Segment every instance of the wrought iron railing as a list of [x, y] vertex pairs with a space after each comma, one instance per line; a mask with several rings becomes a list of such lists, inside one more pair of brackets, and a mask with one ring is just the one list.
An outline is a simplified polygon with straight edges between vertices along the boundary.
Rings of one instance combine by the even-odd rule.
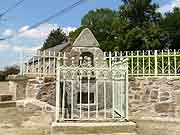
[[[109, 66], [111, 67], [112, 63], [119, 60], [120, 59], [128, 59], [128, 68], [129, 76], [176, 76], [180, 75], [180, 51], [178, 50], [149, 50], [145, 51], [143, 50], [141, 51], [130, 51], [110, 52], [106, 52], [104, 53], [104, 57], [106, 60]], [[43, 52], [39, 51], [38, 52], [30, 55], [26, 55], [24, 54], [21, 59], [21, 73], [22, 75], [45, 76], [55, 76], [56, 74], [56, 65], [58, 57], [63, 57], [64, 54], [60, 53], [43, 51]]]
[[89, 57], [76, 57], [78, 58], [72, 56], [67, 53], [63, 53], [63, 55], [58, 58], [57, 70], [57, 74], [56, 79], [57, 80], [56, 87], [56, 122], [62, 121], [73, 120], [93, 120], [97, 121], [116, 120], [123, 120], [128, 119], [128, 72], [127, 61], [121, 59], [117, 60], [117, 59], [112, 61], [108, 58], [104, 56], [104, 58], [95, 58], [94, 63], [92, 62], [93, 58]]

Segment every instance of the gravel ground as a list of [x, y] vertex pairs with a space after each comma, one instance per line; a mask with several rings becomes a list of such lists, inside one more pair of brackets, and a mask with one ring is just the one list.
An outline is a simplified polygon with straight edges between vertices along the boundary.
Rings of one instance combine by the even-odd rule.
[[14, 108], [0, 108], [0, 135], [50, 135], [50, 130], [51, 118], [46, 114], [42, 112], [26, 112], [26, 110], [24, 111], [19, 111], [18, 109]]

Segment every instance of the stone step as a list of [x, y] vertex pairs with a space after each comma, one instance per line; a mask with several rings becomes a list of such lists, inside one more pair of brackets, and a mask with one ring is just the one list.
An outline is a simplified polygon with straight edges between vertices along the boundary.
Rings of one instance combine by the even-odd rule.
[[66, 135], [66, 134], [69, 135], [76, 134], [80, 135], [87, 134], [94, 135], [98, 134], [116, 135], [136, 135], [136, 124], [132, 122], [82, 122], [69, 122], [65, 123], [53, 123], [52, 128], [53, 135], [63, 134]]

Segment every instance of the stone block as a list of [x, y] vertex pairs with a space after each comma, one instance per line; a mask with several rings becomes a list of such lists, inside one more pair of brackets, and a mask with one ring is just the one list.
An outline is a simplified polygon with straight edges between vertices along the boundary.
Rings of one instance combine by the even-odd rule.
[[155, 105], [155, 111], [158, 113], [163, 113], [168, 112], [169, 106], [170, 108], [170, 103], [159, 103]]
[[160, 101], [163, 102], [161, 101], [165, 101], [169, 100], [169, 97], [160, 97]]
[[135, 95], [135, 100], [140, 100], [141, 99], [139, 95]]
[[176, 104], [180, 105], [180, 90], [178, 91], [176, 91], [175, 94], [176, 100]]
[[25, 106], [24, 111], [27, 112], [31, 113], [35, 112], [39, 112], [37, 111], [41, 112], [42, 110], [42, 108], [32, 103], [27, 103]]
[[109, 135], [136, 135], [136, 124], [132, 122], [87, 122], [85, 123], [81, 122], [77, 122], [75, 123], [53, 123], [52, 128], [53, 135], [59, 135], [61, 134], [66, 135], [70, 134], [69, 135], [77, 134], [75, 135], [86, 135], [84, 134], [93, 135], [104, 135], [102, 134]]
[[50, 82], [51, 82], [55, 81], [55, 77], [45, 77], [44, 80], [45, 83]]
[[146, 89], [145, 91], [145, 95], [148, 96], [150, 95], [150, 91], [152, 91], [150, 89]]
[[173, 112], [174, 114], [176, 106], [176, 105], [172, 103], [159, 103], [155, 105], [155, 111], [158, 113], [166, 113]]
[[153, 90], [151, 93], [151, 99], [158, 99], [158, 91]]
[[161, 96], [169, 97], [170, 94], [168, 92], [165, 92], [161, 93]]

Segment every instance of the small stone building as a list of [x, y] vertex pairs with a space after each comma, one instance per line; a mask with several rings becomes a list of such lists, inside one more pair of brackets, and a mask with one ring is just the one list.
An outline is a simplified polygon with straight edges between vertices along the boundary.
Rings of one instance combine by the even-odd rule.
[[[70, 67], [73, 66], [77, 68], [78, 66], [78, 71], [74, 71], [76, 75], [75, 80], [74, 78], [72, 83], [72, 76], [68, 77], [70, 76], [64, 78], [65, 82], [65, 92], [67, 97], [65, 99], [67, 103], [72, 105], [72, 99], [73, 101], [73, 109], [75, 113], [79, 111], [80, 105], [81, 103], [81, 108], [84, 112], [85, 114], [88, 108], [88, 89], [89, 89], [89, 100], [90, 107], [89, 109], [92, 111], [96, 109], [97, 103], [98, 105], [98, 110], [104, 109], [104, 98], [106, 95], [106, 108], [112, 108], [112, 92], [111, 87], [113, 86], [109, 82], [111, 75], [109, 77], [110, 71], [107, 64], [107, 63], [104, 59], [104, 54], [102, 50], [98, 47], [99, 45], [98, 41], [96, 39], [92, 33], [88, 28], [85, 28], [80, 34], [75, 41], [72, 46], [70, 46], [64, 50], [62, 50], [66, 52], [66, 60], [64, 60], [64, 66], [68, 67], [63, 69], [66, 70], [66, 75], [69, 71], [72, 75], [72, 72], [66, 69]], [[88, 71], [89, 70], [85, 71], [86, 66], [93, 70], [91, 70], [89, 81], [89, 87], [88, 84]], [[81, 77], [81, 83], [80, 80], [79, 75], [81, 71], [84, 73]], [[97, 72], [92, 68], [97, 68], [102, 70]], [[63, 86], [61, 86], [61, 90], [62, 90], [63, 90]], [[80, 100], [80, 96], [82, 96], [81, 101]], [[73, 92], [72, 91], [72, 84], [73, 86]], [[104, 70], [103, 72], [103, 68], [107, 68]], [[106, 77], [106, 80], [104, 80], [104, 77]], [[61, 91], [61, 96], [63, 92]], [[95, 90], [98, 89], [98, 91]], [[72, 98], [72, 92], [73, 96]]]

